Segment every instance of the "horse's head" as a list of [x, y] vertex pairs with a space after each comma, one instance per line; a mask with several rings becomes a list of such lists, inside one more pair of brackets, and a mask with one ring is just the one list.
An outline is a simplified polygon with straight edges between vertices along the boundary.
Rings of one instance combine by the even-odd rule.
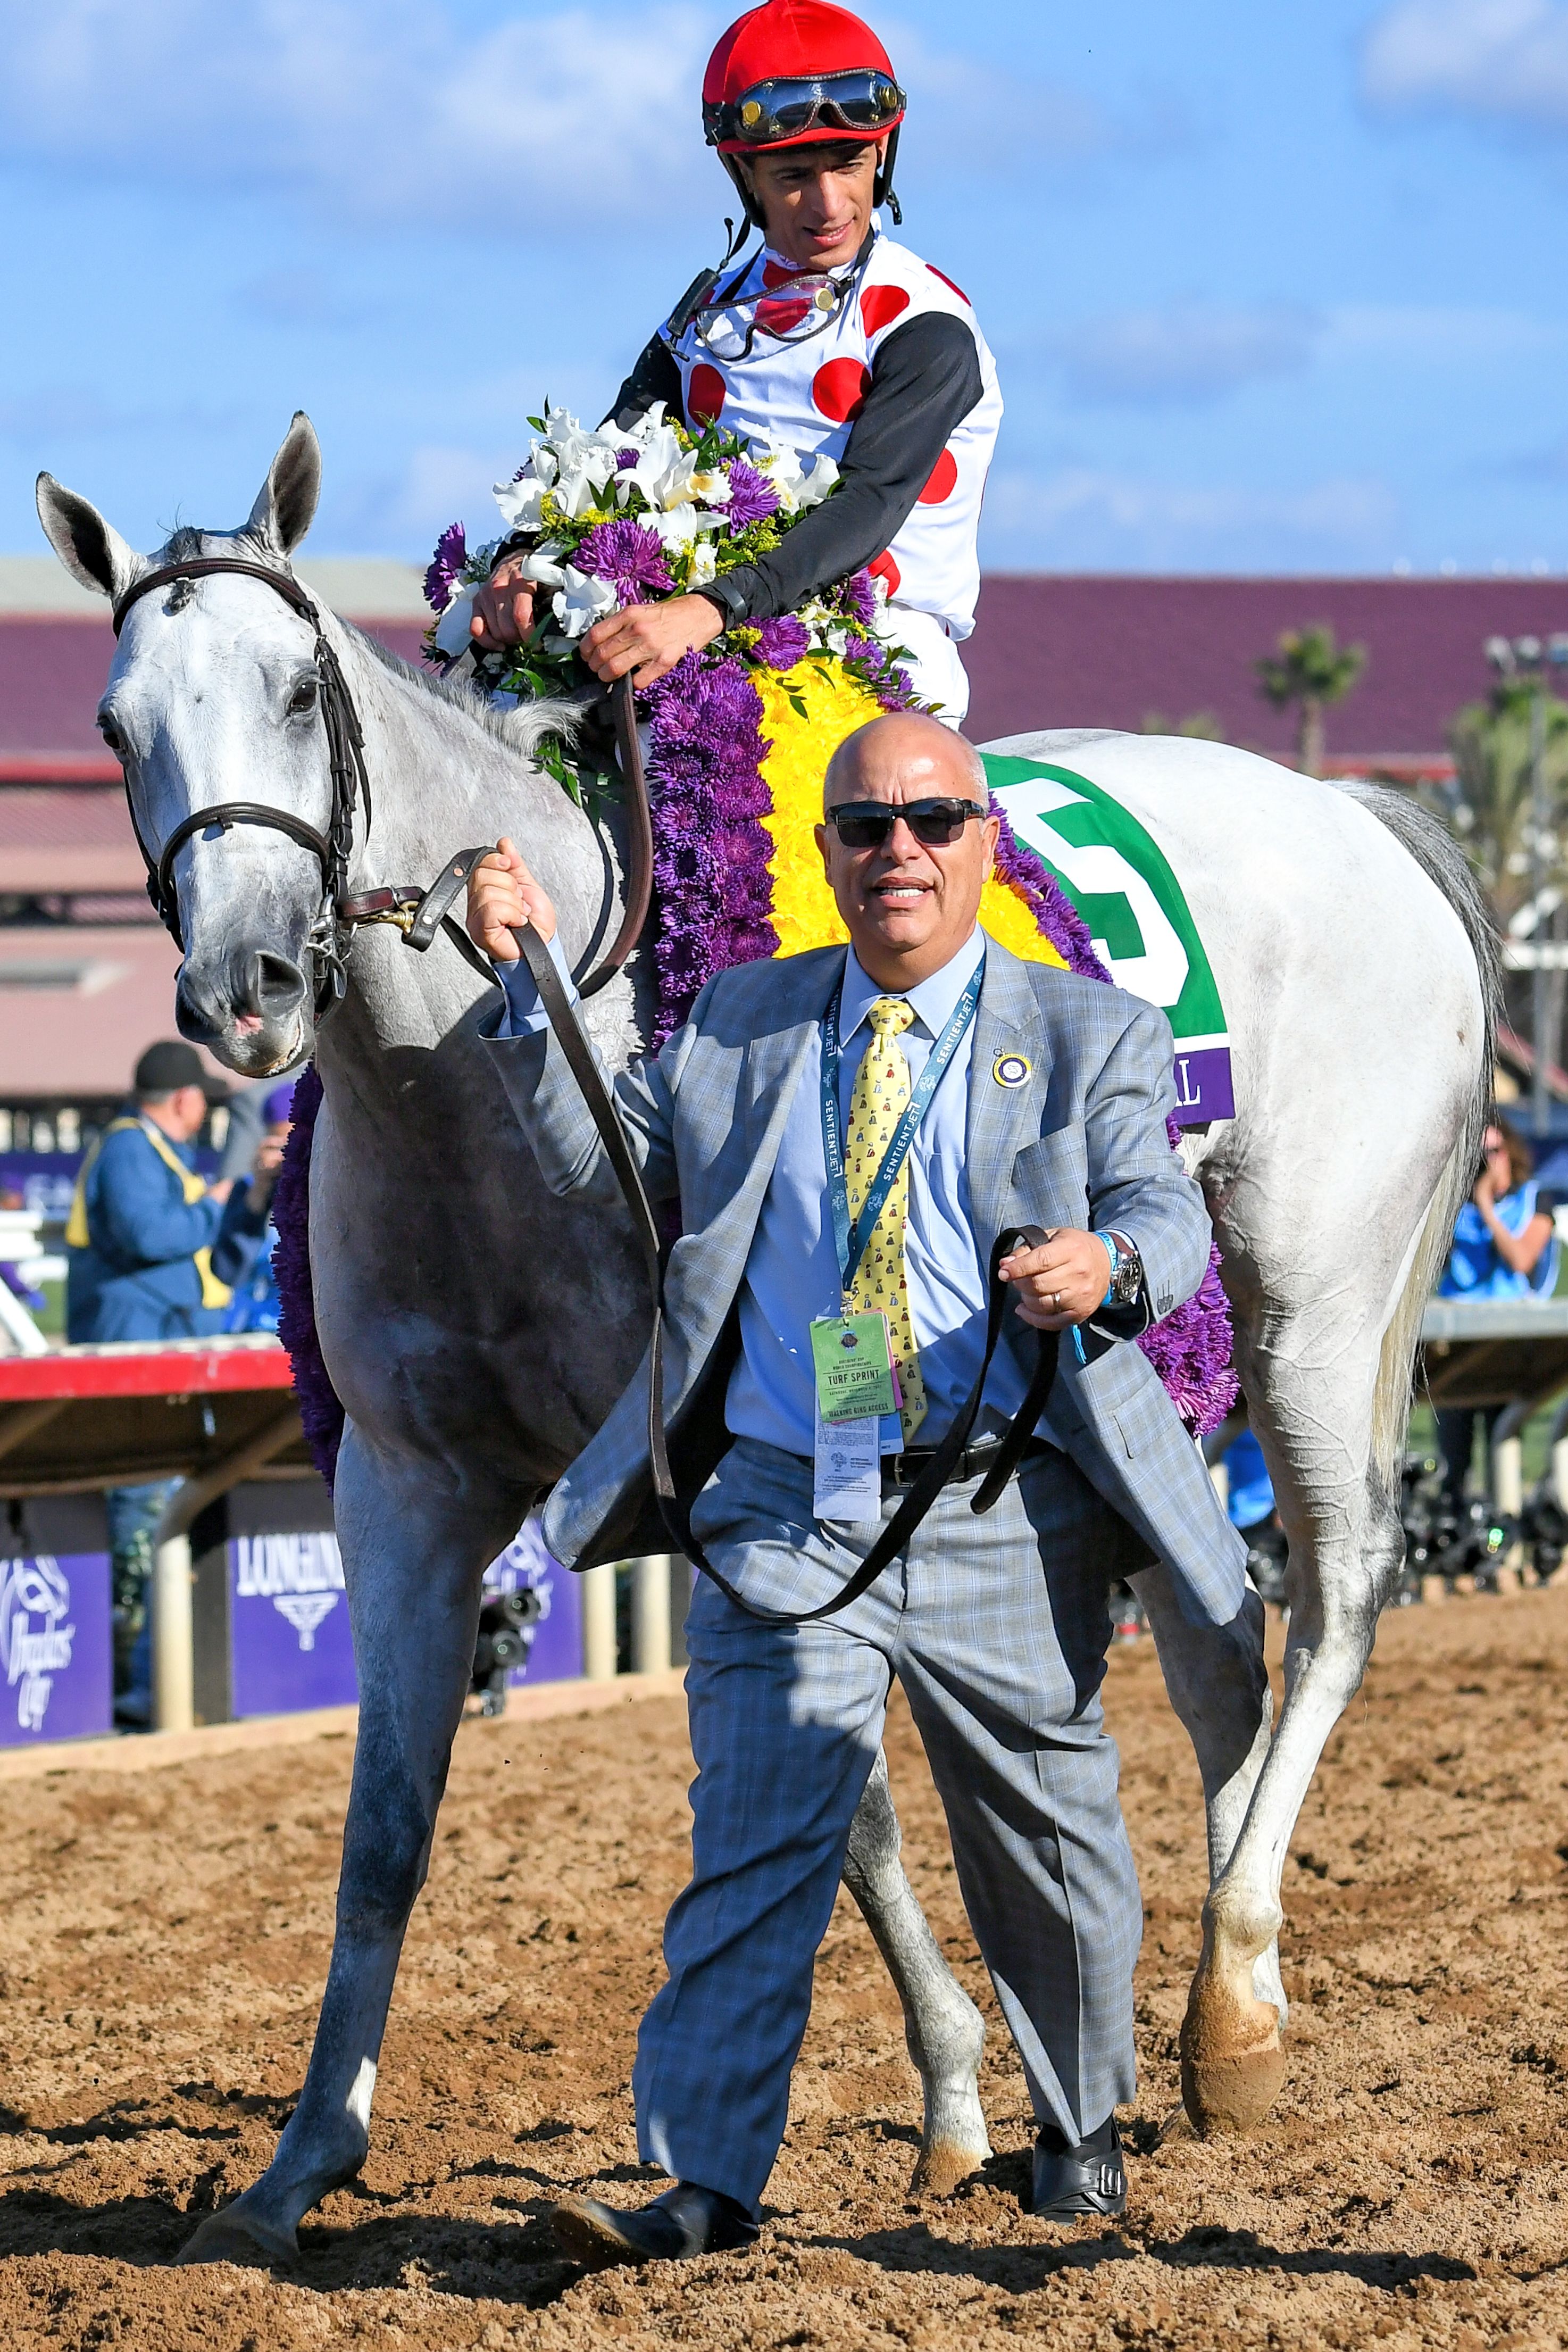
[[[124, 763], [132, 817], [152, 866], [184, 821], [213, 806], [246, 801], [325, 835], [331, 821], [332, 786], [313, 627], [262, 581], [220, 572], [155, 587], [129, 606], [97, 720], [107, 745]], [[289, 1066], [313, 1040], [313, 933], [322, 908], [323, 877], [319, 858], [303, 843], [263, 823], [194, 828], [171, 860], [168, 879], [184, 957], [175, 996], [178, 1027], [239, 1073], [257, 1076]], [[152, 558], [139, 557], [88, 501], [42, 474], [37, 499], [46, 534], [71, 575], [117, 605], [148, 572], [204, 556], [231, 556], [284, 574], [314, 515], [319, 488], [320, 451], [308, 419], [298, 414], [244, 527], [227, 534], [180, 530]]]

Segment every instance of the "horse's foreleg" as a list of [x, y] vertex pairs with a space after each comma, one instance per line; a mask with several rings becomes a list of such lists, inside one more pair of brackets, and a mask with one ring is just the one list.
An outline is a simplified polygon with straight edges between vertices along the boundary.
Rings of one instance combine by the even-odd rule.
[[852, 1825], [843, 1878], [871, 1928], [904, 2007], [907, 2049], [920, 2078], [924, 2098], [924, 2137], [912, 2183], [914, 2191], [944, 2196], [986, 2162], [991, 2152], [977, 2084], [986, 2030], [980, 2013], [950, 1972], [902, 1866], [900, 1828], [891, 1797], [885, 1759], [880, 1752]]
[[1282, 1927], [1281, 1879], [1291, 1838], [1327, 1739], [1362, 1682], [1374, 1641], [1378, 1615], [1404, 1552], [1398, 1516], [1371, 1472], [1354, 1524], [1331, 1537], [1322, 1522], [1291, 1530], [1291, 1621], [1286, 1656], [1284, 1704], [1239, 1833], [1205, 1906], [1203, 1946], [1182, 2032], [1183, 2094], [1192, 2121], [1202, 2130], [1249, 2128], [1268, 2112], [1284, 2074], [1280, 2036], [1284, 1996], [1264, 1995], [1260, 1978]]
[[435, 1820], [473, 1665], [483, 1562], [505, 1539], [417, 1467], [378, 1461], [350, 1430], [340, 1463], [335, 1502], [353, 1627], [361, 1712], [329, 1978], [303, 2092], [265, 2175], [234, 2203], [206, 2220], [185, 2250], [185, 2260], [293, 2259], [298, 2221], [322, 2197], [357, 2173], [367, 2153], [371, 2100], [384, 2026], [408, 1917], [425, 1877]]

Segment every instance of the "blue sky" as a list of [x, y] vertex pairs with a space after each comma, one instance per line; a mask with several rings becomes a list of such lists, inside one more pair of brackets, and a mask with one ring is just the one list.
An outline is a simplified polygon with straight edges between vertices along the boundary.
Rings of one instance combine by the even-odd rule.
[[[876, 17], [913, 96], [902, 171], [906, 237], [970, 291], [999, 359], [1009, 411], [987, 509], [983, 553], [992, 569], [1568, 572], [1568, 0], [1118, 0], [1115, 5], [901, 0]], [[598, 415], [652, 324], [715, 248], [726, 187], [695, 126], [700, 60], [730, 11], [685, 0], [0, 0], [0, 550], [39, 549], [30, 484], [42, 465], [91, 497], [142, 547], [178, 519], [224, 526], [240, 520], [296, 405], [316, 419], [328, 467], [313, 550], [422, 557], [446, 520], [489, 528], [488, 483], [516, 463], [545, 393]]]

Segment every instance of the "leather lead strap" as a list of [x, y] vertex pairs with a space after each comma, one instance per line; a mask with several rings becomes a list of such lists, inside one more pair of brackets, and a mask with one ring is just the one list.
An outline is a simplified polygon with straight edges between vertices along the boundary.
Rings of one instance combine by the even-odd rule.
[[627, 897], [622, 925], [608, 952], [590, 975], [577, 984], [581, 999], [597, 993], [625, 964], [644, 929], [652, 900], [653, 851], [651, 803], [636, 719], [634, 690], [630, 672], [618, 680], [612, 693], [620, 761], [629, 790], [629, 869]]

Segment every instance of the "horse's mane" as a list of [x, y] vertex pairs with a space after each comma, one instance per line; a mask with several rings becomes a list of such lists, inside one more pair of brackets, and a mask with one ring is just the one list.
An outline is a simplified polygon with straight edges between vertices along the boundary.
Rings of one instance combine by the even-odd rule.
[[571, 740], [594, 697], [543, 698], [506, 710], [497, 709], [478, 688], [465, 678], [444, 679], [407, 660], [355, 625], [345, 621], [340, 624], [386, 670], [465, 717], [491, 737], [525, 756], [530, 756], [542, 737], [553, 733]]

